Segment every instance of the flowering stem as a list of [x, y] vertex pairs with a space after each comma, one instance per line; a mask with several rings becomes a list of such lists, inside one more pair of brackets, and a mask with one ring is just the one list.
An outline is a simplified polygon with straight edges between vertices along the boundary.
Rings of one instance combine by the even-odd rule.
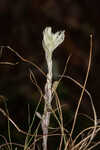
[[43, 40], [42, 42], [45, 53], [45, 55], [47, 63], [48, 71], [47, 76], [47, 80], [45, 86], [45, 91], [44, 98], [45, 102], [44, 106], [44, 110], [42, 118], [42, 122], [41, 122], [43, 134], [43, 150], [47, 150], [47, 145], [48, 133], [48, 129], [50, 121], [51, 110], [52, 94], [52, 54], [55, 49], [63, 42], [64, 38], [64, 31], [56, 32], [55, 34], [51, 32], [51, 27], [48, 27], [44, 30], [43, 35]]
[[43, 136], [43, 150], [47, 150], [47, 145], [48, 131], [48, 127], [49, 125], [51, 112], [49, 111], [51, 107], [52, 97], [52, 59], [51, 59], [48, 64], [48, 68], [47, 81], [45, 87], [45, 93], [44, 97], [45, 101], [44, 111], [42, 120], [42, 124]]

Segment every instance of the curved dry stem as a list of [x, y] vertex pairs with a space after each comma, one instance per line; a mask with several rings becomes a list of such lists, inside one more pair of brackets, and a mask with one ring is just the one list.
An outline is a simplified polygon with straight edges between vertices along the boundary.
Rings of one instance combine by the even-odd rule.
[[24, 150], [31, 149], [35, 149], [36, 141], [36, 139], [40, 139], [42, 135], [40, 136], [37, 135], [39, 128], [41, 124], [41, 121], [40, 121], [35, 131], [34, 136], [34, 140], [30, 146], [30, 142], [32, 141], [33, 137], [30, 138], [29, 142], [25, 144], [24, 149]]
[[[62, 146], [63, 140], [64, 139], [65, 144], [66, 142], [64, 131], [63, 118], [61, 106], [59, 98], [57, 94], [56, 89], [55, 90], [52, 86], [52, 90], [56, 99], [56, 101], [57, 109], [55, 110], [59, 110], [58, 111], [60, 118], [60, 122], [62, 123], [59, 124], [61, 129], [61, 134], [62, 132], [61, 136], [62, 134], [61, 139], [59, 149], [60, 150]], [[71, 57], [71, 55], [70, 55], [67, 60], [65, 66], [64, 70], [60, 78], [57, 82], [57, 86], [58, 86], [62, 79], [67, 69], [67, 66]], [[57, 88], [57, 87], [56, 86], [56, 88]], [[53, 113], [54, 113], [54, 112], [53, 111]]]
[[0, 64], [5, 65], [9, 65], [14, 66], [18, 64], [19, 62], [14, 63], [10, 62], [0, 62]]
[[[30, 133], [33, 123], [34, 119], [35, 119], [36, 113], [40, 104], [43, 97], [43, 93], [41, 89], [38, 84], [33, 72], [31, 71], [33, 70], [29, 70], [30, 72], [30, 78], [32, 82], [37, 88], [40, 94], [40, 99], [35, 111], [31, 125], [30, 125], [28, 133]], [[28, 136], [27, 134], [25, 141], [25, 145], [24, 149], [27, 149], [28, 146], [32, 140], [33, 137], [31, 137], [31, 138], [28, 142]], [[41, 121], [40, 119], [40, 122], [34, 134], [34, 141], [36, 140], [38, 129], [40, 125]], [[35, 144], [30, 144], [32, 145], [30, 147], [33, 145]], [[33, 142], [33, 143], [34, 143], [35, 142]]]
[[13, 143], [9, 143], [0, 145], [0, 149], [2, 149], [6, 146], [10, 145], [14, 145], [20, 147], [22, 147], [23, 149], [24, 145], [15, 143], [11, 142]]
[[[79, 109], [83, 96], [83, 94], [84, 94], [87, 81], [90, 69], [91, 64], [92, 52], [92, 35], [90, 35], [90, 48], [89, 61], [86, 75], [84, 83], [81, 94], [79, 100], [77, 108], [75, 114], [73, 123], [71, 131], [69, 140], [68, 140], [64, 150], [66, 150], [70, 142], [70, 139], [72, 136], [76, 122], [77, 117]], [[94, 119], [95, 117], [95, 123], [94, 121], [95, 125], [95, 129], [96, 129], [96, 125], [97, 121], [96, 122], [97, 119], [95, 114]], [[93, 135], [95, 131], [94, 129], [93, 133]], [[93, 137], [92, 135], [91, 140]], [[95, 113], [96, 115], [96, 112]]]
[[[0, 112], [10, 121], [17, 130], [19, 132], [25, 135], [31, 136], [35, 136], [35, 134], [30, 134], [26, 132], [19, 128], [17, 124], [12, 120], [2, 108], [0, 108]], [[42, 135], [37, 135], [40, 136]]]
[[29, 70], [30, 74], [30, 78], [32, 82], [37, 88], [40, 94], [41, 98], [43, 97], [43, 93], [42, 90], [38, 84], [34, 74], [32, 70], [31, 69]]
[[[69, 57], [67, 59], [63, 72], [60, 76], [60, 80], [59, 78], [58, 82], [59, 84], [62, 79], [67, 70], [68, 64], [72, 55], [69, 55]], [[59, 76], [58, 75], [58, 77], [59, 77]]]
[[[55, 90], [54, 95], [55, 95], [57, 108], [55, 110], [51, 110], [54, 116], [58, 122], [60, 130], [61, 130], [61, 136], [62, 134], [61, 139], [61, 140], [60, 144], [59, 149], [61, 149], [62, 143], [64, 138], [64, 142], [66, 145], [65, 132], [64, 134], [65, 130], [64, 128], [63, 121], [62, 111], [61, 107], [62, 109], [59, 98], [56, 91]], [[55, 111], [57, 111], [58, 110], [60, 121], [57, 120], [57, 115], [56, 117]], [[70, 133], [68, 131], [67, 129], [67, 133]]]
[[7, 145], [9, 150], [10, 150], [10, 145], [9, 147], [8, 142], [6, 138], [2, 135], [0, 135], [0, 138], [1, 136], [3, 140], [4, 140], [6, 145]]
[[60, 122], [61, 132], [61, 139], [60, 143], [59, 150], [61, 150], [62, 145], [64, 137], [64, 131], [63, 118], [61, 106], [60, 101], [56, 92], [56, 98], [57, 104], [57, 108], [59, 112], [59, 116], [60, 120], [61, 124]]
[[[92, 107], [94, 116], [94, 120], [93, 118], [92, 120], [94, 123], [95, 129], [94, 127], [93, 136], [95, 131], [96, 126], [98, 123], [96, 115], [95, 107], [94, 106], [91, 94], [89, 93], [87, 89], [85, 89], [85, 91], [87, 94], [89, 96]], [[64, 76], [62, 77], [67, 78], [71, 80], [72, 81], [81, 88], [83, 88], [83, 85], [82, 85], [77, 81], [72, 78], [73, 77], [68, 76]], [[75, 142], [77, 138], [76, 137], [72, 144], [72, 146]], [[92, 136], [91, 139], [93, 138]]]
[[[43, 139], [43, 135], [39, 136], [41, 137], [37, 137], [37, 139], [31, 144], [33, 145], [37, 143], [35, 142], [37, 142], [42, 139]], [[60, 136], [63, 134], [48, 134], [47, 136], [49, 137]]]
[[[77, 149], [77, 148], [80, 149], [80, 148], [82, 149], [82, 148], [85, 148], [85, 147], [81, 147], [81, 144], [82, 146], [84, 145], [86, 145], [84, 144], [86, 142], [86, 144], [89, 144], [87, 143], [87, 140], [91, 139], [92, 133], [90, 135], [87, 135], [88, 136], [81, 140], [79, 143], [72, 147], [72, 149], [71, 150]], [[90, 128], [84, 129], [84, 133], [87, 130], [93, 129], [94, 130], [95, 127], [93, 126], [93, 127], [89, 127]], [[100, 125], [99, 128], [97, 130], [95, 130], [95, 134], [97, 134], [100, 131]], [[82, 144], [83, 144], [83, 145]]]
[[87, 150], [91, 150], [97, 146], [100, 145], [100, 141], [96, 143]]
[[[17, 52], [9, 46], [1, 46], [2, 48], [6, 48], [12, 52], [19, 58], [20, 58], [20, 60], [24, 62], [32, 65], [33, 66], [42, 73], [42, 75], [46, 77], [46, 74], [42, 71], [43, 70], [39, 68], [41, 67], [39, 67], [34, 63], [30, 61], [29, 60], [24, 58]], [[4, 62], [6, 65], [6, 63], [12, 65], [14, 63]], [[3, 63], [2, 61], [1, 63]]]

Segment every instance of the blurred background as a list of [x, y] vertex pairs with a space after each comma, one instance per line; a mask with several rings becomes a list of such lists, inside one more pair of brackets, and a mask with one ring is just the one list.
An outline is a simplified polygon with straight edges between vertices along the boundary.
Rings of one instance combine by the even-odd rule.
[[[42, 32], [46, 26], [51, 26], [54, 32], [61, 30], [65, 30], [66, 37], [64, 43], [58, 47], [53, 56], [53, 68], [54, 80], [58, 80], [58, 75], [61, 75], [64, 69], [67, 60], [70, 54], [71, 56], [69, 63], [67, 67], [66, 74], [70, 76], [83, 85], [85, 77], [87, 71], [90, 46], [90, 34], [94, 35], [93, 36], [93, 51], [91, 68], [88, 80], [87, 87], [88, 91], [91, 93], [98, 117], [100, 117], [100, 56], [100, 4], [99, 0], [92, 1], [88, 0], [81, 1], [79, 0], [75, 1], [71, 0], [9, 0], [0, 0], [0, 46], [9, 46], [17, 52], [23, 57], [31, 61], [37, 65], [47, 74], [47, 68], [44, 53], [42, 46]], [[1, 64], [0, 65], [0, 95], [6, 97], [6, 101], [8, 110], [11, 117], [21, 128], [27, 131], [28, 125], [27, 121], [28, 115], [28, 106], [30, 106], [31, 118], [32, 119], [33, 114], [38, 103], [40, 96], [39, 92], [30, 79], [30, 69], [32, 70], [36, 78], [38, 84], [44, 92], [44, 87], [46, 79], [41, 72], [31, 65], [24, 62], [8, 49], [4, 47], [4, 48], [0, 50], [0, 62], [14, 62], [12, 63], [20, 62], [14, 66]], [[63, 79], [60, 84], [58, 89], [58, 93], [62, 106], [64, 103], [65, 125], [68, 119], [70, 123], [73, 119], [73, 115], [75, 111], [81, 91], [81, 89], [74, 83], [68, 79]], [[83, 99], [80, 109], [80, 113], [84, 113], [92, 117], [93, 115], [89, 98], [85, 93]], [[4, 129], [7, 127], [7, 119], [0, 113], [0, 134], [7, 135], [7, 130]], [[23, 141], [23, 137], [19, 137], [18, 133], [13, 129], [14, 137], [14, 141]], [[5, 108], [4, 102], [1, 97], [0, 103], [0, 107]], [[16, 133], [16, 138], [14, 136]], [[39, 109], [42, 111], [42, 108]], [[80, 125], [81, 127], [81, 120]], [[38, 118], [37, 121], [38, 124]]]

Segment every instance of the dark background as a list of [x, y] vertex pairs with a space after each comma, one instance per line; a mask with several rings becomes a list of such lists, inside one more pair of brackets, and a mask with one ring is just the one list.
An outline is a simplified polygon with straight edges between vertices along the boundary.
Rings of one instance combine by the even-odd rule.
[[[66, 37], [64, 42], [54, 53], [53, 59], [54, 65], [54, 80], [58, 79], [57, 75], [62, 73], [67, 59], [70, 54], [72, 55], [66, 73], [78, 81], [83, 84], [84, 82], [88, 64], [90, 41], [90, 34], [93, 33], [93, 51], [91, 68], [88, 80], [87, 87], [92, 96], [93, 100], [96, 110], [98, 118], [100, 117], [100, 52], [100, 4], [99, 0], [86, 0], [82, 1], [78, 0], [77, 1], [69, 0], [19, 0], [0, 0], [0, 46], [10, 46], [22, 56], [38, 65], [43, 71], [47, 72], [46, 65], [43, 48], [42, 47], [42, 32], [46, 26], [51, 26], [54, 32], [61, 30], [65, 30]], [[32, 83], [29, 76], [29, 68], [33, 71], [36, 76], [37, 82], [43, 91], [46, 80], [40, 72], [36, 68], [29, 64], [21, 61], [17, 56], [6, 48], [0, 51], [0, 61], [15, 62], [13, 63], [19, 62], [16, 66], [4, 65], [0, 64], [0, 95], [7, 97], [7, 107], [9, 111], [10, 115], [19, 126], [27, 130], [27, 105], [30, 104], [30, 111], [34, 112], [35, 106], [38, 102], [39, 98], [39, 94], [38, 91]], [[65, 111], [68, 111], [68, 117], [73, 115], [81, 92], [80, 88], [71, 81], [67, 79], [64, 79], [59, 86], [58, 92], [62, 104], [66, 104]], [[89, 99], [86, 94], [83, 99], [82, 104], [80, 108], [80, 112], [85, 113], [93, 117], [93, 115]], [[0, 124], [3, 134], [5, 130], [6, 124], [6, 119], [0, 114]], [[4, 105], [1, 99], [0, 104], [4, 109]]]

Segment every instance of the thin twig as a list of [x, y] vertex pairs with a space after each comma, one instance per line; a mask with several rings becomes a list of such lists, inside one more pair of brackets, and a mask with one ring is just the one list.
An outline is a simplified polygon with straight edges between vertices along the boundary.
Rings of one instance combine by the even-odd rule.
[[90, 48], [89, 61], [86, 75], [83, 87], [79, 100], [77, 108], [75, 114], [73, 123], [71, 131], [69, 140], [68, 140], [66, 145], [64, 149], [65, 150], [67, 150], [67, 148], [70, 142], [70, 140], [72, 136], [74, 129], [77, 117], [79, 109], [83, 96], [85, 89], [88, 77], [90, 69], [91, 64], [92, 52], [92, 35], [90, 35]]

